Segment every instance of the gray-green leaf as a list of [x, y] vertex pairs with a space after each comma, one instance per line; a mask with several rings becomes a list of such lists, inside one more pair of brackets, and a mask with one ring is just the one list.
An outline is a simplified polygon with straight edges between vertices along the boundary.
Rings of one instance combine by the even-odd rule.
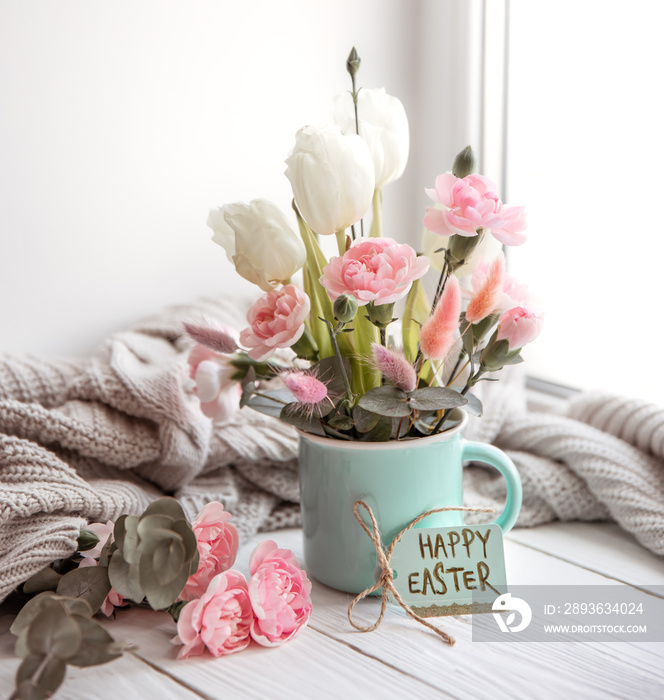
[[404, 417], [410, 415], [412, 410], [408, 402], [408, 395], [399, 388], [392, 386], [383, 386], [368, 390], [359, 400], [358, 405], [367, 410], [384, 416], [395, 417]]
[[111, 588], [109, 578], [108, 569], [100, 566], [80, 567], [69, 572], [60, 579], [57, 590], [58, 595], [74, 598], [81, 598], [87, 601], [94, 612], [99, 610]]
[[447, 409], [467, 405], [467, 399], [458, 392], [452, 389], [444, 387], [425, 387], [414, 391], [409, 396], [410, 406], [415, 409], [429, 411]]

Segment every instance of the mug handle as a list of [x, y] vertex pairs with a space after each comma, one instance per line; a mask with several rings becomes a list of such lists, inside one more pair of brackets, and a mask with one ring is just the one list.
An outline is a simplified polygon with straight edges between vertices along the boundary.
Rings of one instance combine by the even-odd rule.
[[522, 488], [520, 476], [512, 460], [499, 449], [489, 444], [463, 440], [462, 448], [462, 461], [479, 461], [494, 467], [502, 474], [507, 483], [507, 497], [503, 511], [496, 519], [494, 523], [499, 525], [505, 534], [512, 529], [518, 517], [522, 503]]

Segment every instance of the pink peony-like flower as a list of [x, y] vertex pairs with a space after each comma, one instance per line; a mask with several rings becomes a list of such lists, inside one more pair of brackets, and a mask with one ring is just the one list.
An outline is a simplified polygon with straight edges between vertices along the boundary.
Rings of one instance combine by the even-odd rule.
[[[211, 349], [208, 344], [197, 343], [191, 350], [188, 357], [190, 376], [195, 382], [195, 392], [201, 403], [201, 411], [207, 416], [217, 421], [225, 421], [238, 410], [242, 391], [240, 384], [232, 378], [237, 370], [231, 365], [229, 356]], [[210, 343], [213, 336], [220, 342], [222, 338], [230, 349], [237, 340], [237, 331], [229, 326], [221, 325], [210, 330]]]
[[424, 223], [426, 229], [440, 235], [458, 235], [470, 237], [477, 235], [478, 229], [482, 228], [490, 231], [495, 238], [505, 245], [521, 245], [527, 238], [521, 233], [526, 227], [525, 210], [523, 206], [507, 207], [503, 205], [497, 193], [497, 186], [489, 179], [477, 174], [473, 174], [461, 179], [449, 173], [437, 176], [434, 190], [429, 189], [425, 190], [433, 201], [443, 205], [444, 209], [427, 208]]
[[[110, 617], [113, 613], [115, 607], [125, 606], [124, 597], [117, 593], [114, 588], [111, 588], [100, 608], [101, 611], [105, 616]], [[98, 560], [90, 557], [84, 557], [79, 563], [79, 568], [85, 568], [97, 566], [99, 564]]]
[[309, 313], [310, 303], [307, 295], [294, 285], [290, 284], [264, 294], [249, 310], [246, 316], [250, 327], [243, 330], [240, 335], [241, 343], [249, 349], [248, 354], [253, 360], [260, 361], [267, 359], [276, 349], [290, 347], [303, 335], [305, 327], [304, 323]]
[[262, 646], [278, 646], [294, 637], [307, 623], [312, 611], [312, 606], [310, 598], [311, 584], [305, 572], [300, 568], [294, 555], [290, 550], [280, 549], [274, 541], [268, 540], [259, 544], [250, 557], [250, 578], [248, 586], [249, 595], [254, 614], [254, 619], [251, 625], [251, 637]]
[[235, 562], [239, 540], [237, 531], [234, 525], [229, 522], [231, 514], [225, 511], [223, 504], [216, 502], [211, 502], [205, 505], [192, 524], [192, 529], [197, 539], [199, 558], [199, 564], [196, 572], [190, 576], [180, 596], [181, 600], [191, 600], [201, 597], [205, 592], [211, 580], [218, 574], [231, 568]]
[[507, 339], [509, 342], [509, 349], [514, 350], [522, 347], [536, 339], [540, 333], [542, 328], [542, 314], [539, 310], [529, 307], [518, 306], [500, 315], [499, 322], [497, 340]]
[[415, 390], [417, 383], [417, 376], [414, 368], [402, 353], [387, 348], [377, 343], [371, 344], [374, 365], [381, 373], [384, 377], [390, 381], [404, 392], [410, 392]]
[[407, 294], [414, 280], [421, 278], [429, 269], [429, 259], [424, 256], [417, 256], [415, 250], [406, 244], [400, 244], [389, 238], [360, 238], [355, 241], [342, 257], [333, 257], [323, 270], [323, 274], [319, 280], [321, 285], [328, 290], [329, 295], [333, 301], [341, 294], [353, 295], [360, 307], [373, 301], [376, 306], [395, 302]]
[[178, 654], [178, 659], [202, 654], [206, 648], [216, 657], [241, 651], [247, 647], [250, 642], [250, 632], [253, 616], [245, 578], [240, 572], [232, 569], [214, 576], [200, 599], [188, 602], [181, 610], [177, 624], [177, 631], [180, 642], [184, 645]]
[[430, 317], [422, 326], [420, 334], [420, 347], [425, 357], [432, 360], [444, 360], [455, 342], [461, 308], [461, 292], [457, 278], [452, 275], [447, 278], [444, 290]]

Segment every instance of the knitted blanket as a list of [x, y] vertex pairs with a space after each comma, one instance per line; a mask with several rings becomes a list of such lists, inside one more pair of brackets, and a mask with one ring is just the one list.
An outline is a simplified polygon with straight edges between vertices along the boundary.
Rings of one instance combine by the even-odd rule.
[[[192, 342], [182, 334], [182, 321], [211, 320], [242, 327], [246, 305], [237, 300], [204, 299], [194, 304], [175, 307], [107, 339], [91, 358], [56, 360], [0, 357], [0, 600], [47, 563], [75, 552], [79, 529], [87, 521], [113, 520], [123, 513], [139, 514], [151, 501], [165, 494], [176, 496], [191, 519], [207, 501], [220, 500], [231, 513], [241, 536], [299, 525], [296, 433], [288, 426], [245, 407], [223, 425], [215, 425], [201, 413], [188, 376], [186, 357]], [[586, 394], [570, 404], [565, 417], [527, 412], [523, 381], [514, 375], [487, 388], [484, 418], [471, 420], [466, 437], [492, 442], [506, 451], [518, 466], [524, 484], [524, 505], [517, 525], [530, 526], [554, 520], [614, 520], [654, 552], [664, 555], [664, 410], [643, 402]], [[502, 479], [489, 468], [470, 466], [465, 473], [466, 504], [501, 508], [505, 493]]]

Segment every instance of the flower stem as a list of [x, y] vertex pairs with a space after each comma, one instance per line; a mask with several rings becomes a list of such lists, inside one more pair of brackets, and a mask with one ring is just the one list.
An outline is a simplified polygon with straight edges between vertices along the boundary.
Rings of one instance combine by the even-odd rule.
[[282, 400], [264, 393], [260, 392], [254, 392], [254, 395], [263, 398], [279, 403], [283, 405], [288, 405], [288, 402]]
[[337, 342], [337, 333], [330, 322], [325, 319], [321, 319], [328, 325], [329, 332], [334, 351], [338, 361], [346, 392], [347, 398], [351, 405], [354, 403], [355, 397], [352, 391], [351, 385], [349, 380]]
[[345, 230], [341, 229], [343, 230], [336, 231], [335, 235], [336, 237], [339, 255], [342, 256], [346, 253], [346, 239]]

